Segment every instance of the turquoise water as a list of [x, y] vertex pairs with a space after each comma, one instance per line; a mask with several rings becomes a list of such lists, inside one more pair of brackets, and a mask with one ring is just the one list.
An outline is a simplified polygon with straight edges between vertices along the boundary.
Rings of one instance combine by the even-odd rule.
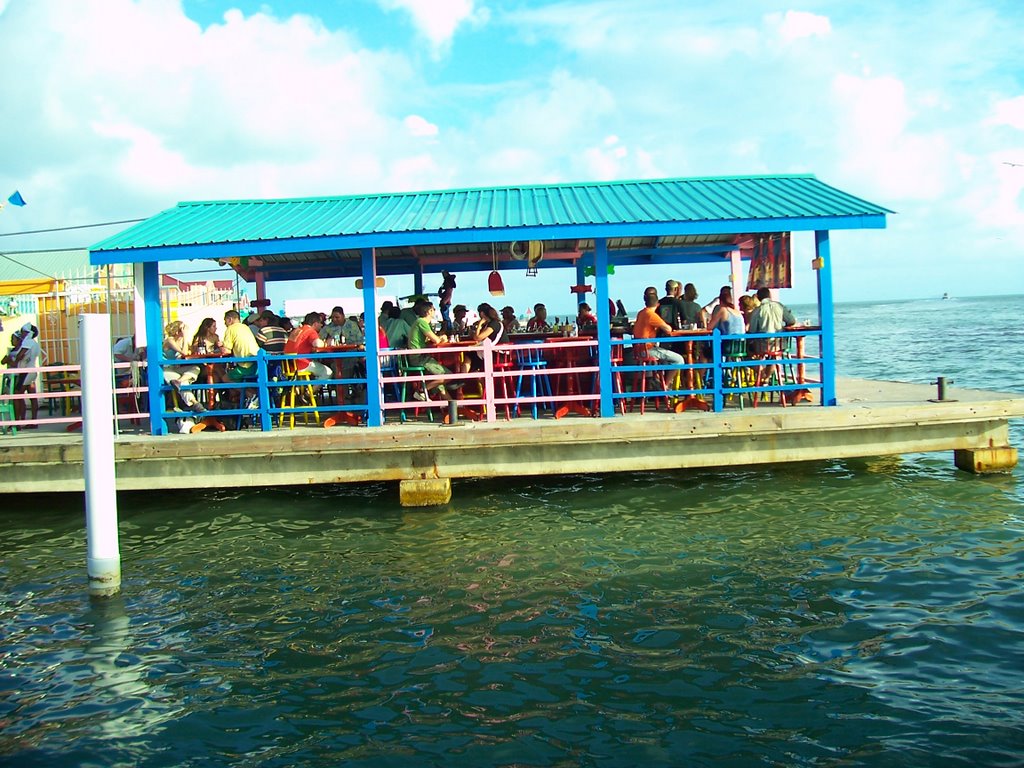
[[[1020, 765], [1024, 759], [1024, 593], [1024, 488], [1022, 472], [979, 478], [956, 472], [947, 453], [726, 471], [566, 477], [534, 482], [458, 482], [451, 506], [437, 511], [402, 511], [391, 485], [121, 496], [123, 595], [94, 603], [84, 596], [85, 547], [79, 499], [7, 497], [0, 569], [0, 764], [16, 766], [365, 766], [900, 765]], [[991, 299], [840, 306], [837, 316], [842, 372], [922, 382], [946, 375], [961, 385], [1024, 392], [1015, 364], [1024, 354], [1024, 331], [979, 328]], [[1000, 300], [1011, 317], [1024, 316], [1024, 298]], [[1013, 425], [1013, 444], [1024, 448], [1020, 424]]]

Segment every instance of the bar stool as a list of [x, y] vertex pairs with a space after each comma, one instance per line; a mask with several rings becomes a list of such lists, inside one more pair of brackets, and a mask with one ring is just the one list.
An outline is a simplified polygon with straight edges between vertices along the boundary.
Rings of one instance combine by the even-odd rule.
[[[400, 374], [407, 379], [402, 381], [400, 391], [400, 398], [402, 402], [409, 402], [407, 385], [410, 378], [413, 382], [413, 386], [419, 389], [413, 389], [413, 393], [418, 392], [423, 394], [425, 403], [427, 396], [427, 386], [425, 378], [426, 370], [424, 366], [410, 364], [408, 355], [398, 355], [398, 367]], [[426, 407], [429, 421], [433, 422], [433, 408]], [[414, 405], [414, 415], [418, 418], [421, 405]], [[400, 413], [400, 421], [405, 422], [406, 416], [404, 408]]]
[[[524, 371], [531, 371], [530, 375], [521, 374], [517, 380], [515, 398], [520, 399], [524, 377], [530, 380], [529, 397], [534, 398], [553, 397], [550, 378], [546, 372], [547, 362], [542, 355], [543, 342], [530, 342], [530, 347], [515, 349], [516, 362], [519, 370]], [[538, 419], [538, 403], [536, 399], [531, 404], [533, 419]], [[516, 407], [516, 415], [519, 416], [520, 409], [518, 401]], [[543, 407], [551, 408], [551, 402], [543, 403]]]
[[[641, 370], [634, 372], [631, 388], [633, 392], [637, 392], [637, 385], [639, 381], [639, 390], [642, 394], [640, 398], [640, 413], [644, 415], [647, 396], [646, 384], [648, 375], [661, 387], [661, 395], [654, 395], [655, 409], [657, 410], [659, 400], [663, 402], [667, 411], [671, 411], [667, 394], [668, 388], [664, 370], [658, 369], [648, 371], [643, 369], [649, 367], [663, 364], [663, 362], [644, 354], [635, 356], [635, 364], [641, 367]], [[630, 410], [634, 407], [631, 401]]]
[[[756, 378], [753, 371], [747, 366], [723, 368], [722, 374], [723, 386], [730, 388], [750, 387], [756, 385]], [[746, 342], [741, 339], [723, 341], [722, 352], [724, 362], [738, 363], [747, 360], [747, 353]], [[743, 411], [743, 400], [745, 396], [753, 406], [754, 393], [732, 393], [726, 396], [734, 398], [739, 408]]]
[[[511, 351], [495, 351], [493, 361], [493, 369], [496, 374], [505, 374], [514, 369], [515, 363]], [[494, 380], [495, 397], [507, 400], [511, 398], [510, 376], [506, 375], [495, 375]], [[507, 421], [511, 421], [511, 407], [507, 401], [503, 406]]]
[[[313, 378], [308, 369], [297, 369], [296, 359], [284, 359], [282, 363], [282, 372], [286, 381], [293, 382], [306, 382], [302, 384], [295, 384], [288, 387], [285, 397], [288, 402], [288, 409], [296, 408], [296, 400], [297, 390], [301, 388], [305, 391], [311, 405], [314, 409], [318, 407], [313, 384]], [[293, 410], [287, 414], [282, 412], [279, 417], [279, 426], [283, 427], [286, 416], [289, 420], [289, 428], [294, 430], [295, 420], [295, 412]], [[303, 425], [309, 424], [309, 411], [302, 411]], [[321, 422], [318, 410], [314, 410], [313, 414], [316, 424]]]
[[[399, 370], [398, 363], [395, 356], [389, 356], [382, 359], [382, 364], [380, 370], [381, 378], [396, 378], [399, 374]], [[383, 393], [386, 401], [389, 393], [393, 402], [400, 402], [403, 400], [402, 393], [402, 387], [396, 380], [383, 385]], [[400, 413], [400, 421], [405, 414]], [[387, 411], [384, 411], [385, 415], [385, 422]]]
[[[623, 380], [621, 371], [619, 370], [624, 361], [624, 346], [616, 344], [611, 347], [610, 353], [610, 359], [612, 371], [612, 390], [613, 394], [620, 394], [624, 392]], [[592, 375], [591, 390], [592, 393], [598, 393], [600, 386], [600, 373], [596, 372]], [[621, 397], [616, 399], [618, 400], [618, 408], [623, 416], [626, 412], [626, 399]], [[591, 354], [596, 357], [596, 349], [594, 349]]]
[[[251, 396], [248, 394], [254, 387], [244, 386], [237, 390], [239, 393], [239, 408], [242, 409], [252, 410], [252, 413], [242, 414], [238, 414], [236, 421], [236, 431], [240, 431], [245, 426], [248, 420], [250, 426], [255, 426], [256, 422], [255, 415], [258, 411], [259, 404], [258, 399], [258, 377], [255, 373], [254, 375], [242, 378], [238, 383], [245, 385], [255, 385], [255, 394]], [[248, 405], [251, 397], [257, 398], [256, 403], [256, 409], [249, 409]]]
[[[783, 365], [784, 349], [780, 339], [769, 339], [765, 353], [753, 359], [764, 361], [770, 361], [758, 366], [755, 383], [755, 387], [770, 386], [782, 386], [789, 383], [795, 383], [795, 379], [792, 375], [792, 365]], [[787, 406], [786, 392], [780, 391], [776, 393], [770, 392], [763, 393], [754, 391], [752, 398], [753, 407], [757, 407], [762, 394], [766, 395], [765, 400], [771, 402], [773, 395], [777, 394], [779, 402], [783, 408]]]

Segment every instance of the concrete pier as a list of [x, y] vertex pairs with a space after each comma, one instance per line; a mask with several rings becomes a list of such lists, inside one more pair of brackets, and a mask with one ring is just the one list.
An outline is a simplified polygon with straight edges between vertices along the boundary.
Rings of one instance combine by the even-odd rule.
[[[511, 477], [733, 466], [939, 451], [970, 451], [972, 471], [1007, 470], [1017, 458], [1009, 442], [1008, 420], [1024, 417], [1024, 396], [963, 389], [950, 390], [955, 401], [933, 403], [934, 386], [850, 379], [838, 380], [839, 406], [825, 408], [805, 403], [785, 408], [775, 405], [720, 412], [648, 413], [606, 419], [571, 417], [559, 420], [520, 418], [509, 421], [466, 423], [462, 429], [446, 429], [426, 422], [395, 423], [372, 429], [353, 427], [277, 429], [268, 433], [253, 431], [157, 436], [121, 435], [116, 443], [117, 487], [121, 490], [262, 486], [377, 481], [449, 480], [467, 477]], [[82, 437], [55, 433], [0, 439], [0, 492], [82, 491]], [[994, 459], [981, 461], [982, 451], [994, 451]]]

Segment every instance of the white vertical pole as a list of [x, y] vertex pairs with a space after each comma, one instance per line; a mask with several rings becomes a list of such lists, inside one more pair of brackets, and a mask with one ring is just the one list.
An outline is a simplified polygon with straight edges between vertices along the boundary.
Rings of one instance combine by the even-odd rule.
[[87, 548], [88, 592], [94, 596], [110, 596], [120, 591], [121, 579], [116, 491], [114, 465], [113, 401], [113, 377], [110, 344], [110, 314], [82, 314], [80, 318], [83, 436]]
[[742, 295], [745, 285], [742, 281], [742, 268], [741, 253], [738, 249], [730, 252], [730, 280], [733, 294], [734, 308], [739, 309], [739, 297]]

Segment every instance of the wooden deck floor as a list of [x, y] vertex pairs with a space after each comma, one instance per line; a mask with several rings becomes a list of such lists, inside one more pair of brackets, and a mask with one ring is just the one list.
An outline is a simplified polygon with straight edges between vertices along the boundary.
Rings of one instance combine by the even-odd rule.
[[[946, 402], [930, 402], [937, 390], [932, 386], [846, 378], [837, 382], [840, 405], [829, 409], [809, 404], [791, 407], [730, 408], [719, 414], [702, 412], [633, 414], [607, 419], [570, 417], [559, 420], [522, 418], [494, 423], [464, 421], [456, 427], [425, 422], [393, 423], [377, 429], [354, 427], [276, 429], [268, 433], [252, 431], [161, 436], [122, 433], [115, 442], [117, 487], [124, 490], [260, 486], [442, 478], [516, 476], [729, 466], [1008, 446], [1008, 419], [1024, 417], [1024, 395], [949, 388]], [[83, 490], [82, 435], [41, 430], [0, 437], [0, 493]]]

